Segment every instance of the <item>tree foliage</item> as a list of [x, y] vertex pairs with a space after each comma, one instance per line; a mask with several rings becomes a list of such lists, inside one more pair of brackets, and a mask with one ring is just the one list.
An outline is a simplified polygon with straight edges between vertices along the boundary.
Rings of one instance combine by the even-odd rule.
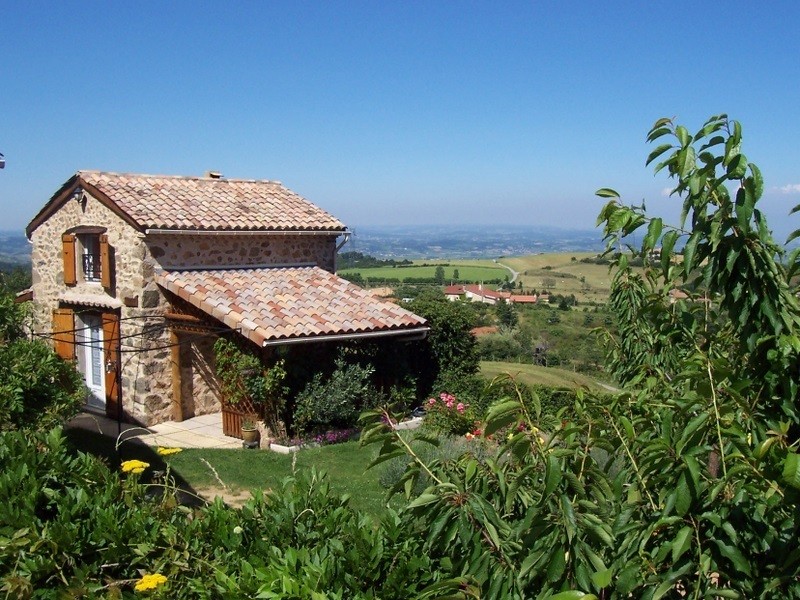
[[447, 391], [454, 393], [461, 392], [444, 383], [473, 376], [477, 373], [479, 365], [476, 341], [471, 331], [475, 323], [475, 314], [464, 302], [450, 302], [439, 289], [422, 293], [409, 304], [409, 309], [427, 320], [430, 331], [425, 341], [419, 343], [416, 358], [415, 370], [418, 375], [418, 392], [420, 396], [428, 396], [436, 386], [436, 392]]
[[[423, 473], [433, 483], [408, 504], [430, 556], [452, 562], [451, 575], [469, 576], [485, 598], [775, 598], [800, 598], [800, 552], [795, 545], [800, 529], [800, 460], [792, 431], [798, 424], [796, 401], [799, 309], [765, 220], [756, 205], [764, 186], [758, 168], [743, 157], [741, 126], [723, 115], [712, 117], [695, 135], [668, 119], [657, 120], [647, 140], [663, 142], [647, 157], [676, 182], [672, 193], [682, 199], [683, 215], [678, 227], [668, 227], [642, 207], [622, 205], [616, 192], [604, 187], [597, 194], [610, 200], [600, 213], [615, 271], [611, 301], [620, 327], [611, 340], [609, 366], [626, 386], [612, 401], [581, 398], [543, 433], [540, 404], [513, 396], [492, 406], [483, 431], [502, 440], [495, 459], [481, 463], [467, 453], [456, 464], [421, 461], [405, 440], [380, 424], [377, 412], [365, 418], [371, 423], [362, 438], [381, 447], [376, 463], [398, 451], [410, 453], [411, 464], [394, 489], [410, 491]], [[635, 275], [622, 245], [637, 230], [646, 229], [641, 247], [628, 249], [648, 266], [643, 276]], [[669, 292], [680, 287], [689, 298], [673, 302]], [[662, 248], [658, 264], [648, 260], [656, 247]], [[683, 256], [675, 254], [683, 239]]]
[[47, 428], [62, 422], [76, 414], [85, 398], [85, 389], [82, 380], [73, 365], [58, 357], [44, 341], [25, 337], [26, 305], [15, 303], [12, 294], [0, 293], [0, 429], [37, 428]]

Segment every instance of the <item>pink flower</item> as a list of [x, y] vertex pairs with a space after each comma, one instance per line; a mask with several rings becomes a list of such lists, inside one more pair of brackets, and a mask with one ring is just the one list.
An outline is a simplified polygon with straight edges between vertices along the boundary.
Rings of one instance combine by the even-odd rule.
[[462, 403], [458, 403], [456, 407], [456, 409], [459, 413], [463, 413], [464, 412], [466, 408], [464, 404]]
[[454, 400], [452, 399], [448, 399], [445, 403], [446, 407], [449, 408], [453, 408], [454, 404]]
[[428, 401], [428, 405], [431, 406], [435, 405], [436, 403], [436, 399], [434, 398], [430, 398]]

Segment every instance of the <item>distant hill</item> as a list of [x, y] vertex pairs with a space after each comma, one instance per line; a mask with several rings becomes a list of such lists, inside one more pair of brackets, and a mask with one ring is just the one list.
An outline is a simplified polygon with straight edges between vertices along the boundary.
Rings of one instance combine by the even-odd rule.
[[477, 225], [471, 226], [444, 226], [414, 225], [410, 226], [387, 226], [353, 227], [354, 234], [349, 243], [341, 250], [361, 253], [384, 259], [414, 258], [425, 259], [450, 258], [495, 258], [503, 256], [516, 256], [556, 252], [602, 252], [604, 248], [599, 230], [568, 230], [549, 227]]
[[[411, 226], [386, 226], [356, 227], [349, 243], [342, 248], [343, 253], [360, 253], [385, 260], [410, 258], [425, 259], [450, 258], [493, 258], [557, 252], [600, 252], [604, 249], [599, 230], [570, 230], [544, 227], [496, 226], [443, 226], [415, 225]], [[23, 233], [14, 231], [0, 231], [0, 262], [24, 265], [30, 265], [31, 247]]]
[[30, 265], [31, 257], [31, 247], [24, 233], [13, 231], [0, 231], [0, 263], [4, 263], [12, 265], [23, 266]]

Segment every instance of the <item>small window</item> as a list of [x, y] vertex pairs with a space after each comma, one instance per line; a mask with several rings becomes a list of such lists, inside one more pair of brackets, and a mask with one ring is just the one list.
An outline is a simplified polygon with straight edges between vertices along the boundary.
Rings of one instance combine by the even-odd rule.
[[100, 246], [100, 234], [80, 234], [78, 237], [81, 247], [81, 261], [84, 280], [88, 282], [101, 282], [102, 278]]

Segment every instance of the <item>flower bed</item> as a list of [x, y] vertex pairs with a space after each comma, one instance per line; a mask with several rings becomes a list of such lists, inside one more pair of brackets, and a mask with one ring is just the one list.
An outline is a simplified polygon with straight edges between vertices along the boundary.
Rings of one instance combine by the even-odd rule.
[[360, 432], [356, 429], [351, 428], [342, 430], [332, 430], [306, 438], [295, 437], [291, 438], [280, 438], [270, 442], [269, 447], [273, 451], [285, 454], [295, 452], [302, 448], [309, 447], [316, 447], [341, 443], [349, 441], [357, 437]]

